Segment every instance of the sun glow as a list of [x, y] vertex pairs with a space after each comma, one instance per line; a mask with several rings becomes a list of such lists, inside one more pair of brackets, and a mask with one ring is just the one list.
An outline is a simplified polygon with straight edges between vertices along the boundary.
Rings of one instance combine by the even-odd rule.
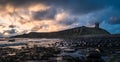
[[[37, 20], [33, 18], [34, 12], [40, 12], [45, 11], [51, 8], [51, 6], [48, 6], [44, 4], [33, 4], [28, 6], [22, 7], [16, 7], [12, 5], [9, 4], [5, 5], [5, 7], [2, 7], [0, 4], [0, 14], [1, 12], [0, 17], [0, 29], [1, 27], [0, 33], [3, 33], [5, 36], [12, 35], [8, 32], [12, 30], [11, 29], [9, 26], [12, 25], [16, 26], [13, 28], [16, 30], [16, 34], [20, 34], [32, 32], [32, 31], [37, 32], [49, 32], [58, 31], [64, 29], [68, 28], [63, 25], [59, 24], [59, 21], [63, 21], [61, 20], [65, 19], [66, 16], [68, 16], [67, 13], [63, 12], [65, 11], [61, 11], [57, 13], [56, 12], [54, 19], [50, 19], [49, 21], [49, 19]], [[4, 32], [5, 31], [7, 32]]]

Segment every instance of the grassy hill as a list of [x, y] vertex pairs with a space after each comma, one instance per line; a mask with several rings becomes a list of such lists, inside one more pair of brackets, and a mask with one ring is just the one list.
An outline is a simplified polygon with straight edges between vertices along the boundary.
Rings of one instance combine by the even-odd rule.
[[79, 27], [65, 30], [56, 32], [42, 33], [43, 32], [40, 33], [36, 32], [32, 32], [28, 34], [25, 34], [14, 36], [16, 38], [55, 38], [58, 37], [56, 38], [60, 37], [58, 38], [65, 37], [77, 37], [85, 35], [106, 35], [110, 34], [110, 33], [103, 29], [99, 28], [92, 27], [88, 27], [82, 26], [84, 27]]

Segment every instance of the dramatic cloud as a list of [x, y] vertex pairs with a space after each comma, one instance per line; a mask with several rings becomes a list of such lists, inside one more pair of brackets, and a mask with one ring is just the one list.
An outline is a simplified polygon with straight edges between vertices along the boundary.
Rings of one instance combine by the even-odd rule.
[[33, 14], [34, 19], [40, 20], [49, 19], [54, 19], [55, 16], [57, 12], [55, 9], [52, 8], [44, 11], [42, 11], [34, 12], [34, 16]]
[[[101, 23], [101, 27], [107, 29], [109, 32], [114, 33], [120, 33], [120, 28], [119, 30], [120, 24], [120, 1], [118, 0], [0, 0], [0, 33], [4, 35], [5, 34], [7, 35], [12, 33], [12, 35], [20, 34], [24, 33], [28, 33], [32, 31], [39, 32], [49, 32], [62, 30], [72, 28], [74, 27], [85, 26], [93, 27], [95, 25], [93, 24], [97, 22]], [[14, 27], [12, 28], [9, 26], [13, 25]], [[112, 31], [115, 29], [116, 29], [116, 31]], [[111, 28], [112, 27], [114, 28]]]

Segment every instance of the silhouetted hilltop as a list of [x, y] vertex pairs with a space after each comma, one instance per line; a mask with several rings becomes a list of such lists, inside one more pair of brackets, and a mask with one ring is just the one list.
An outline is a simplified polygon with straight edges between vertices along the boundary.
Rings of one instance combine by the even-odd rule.
[[90, 36], [95, 35], [109, 35], [110, 33], [105, 30], [98, 27], [89, 27], [81, 26], [83, 27], [79, 27], [65, 30], [56, 32], [44, 33], [32, 32], [28, 34], [26, 34], [14, 36], [16, 39], [16, 37], [19, 38], [52, 38], [61, 37], [59, 38], [64, 37], [77, 37], [87, 35], [92, 35]]

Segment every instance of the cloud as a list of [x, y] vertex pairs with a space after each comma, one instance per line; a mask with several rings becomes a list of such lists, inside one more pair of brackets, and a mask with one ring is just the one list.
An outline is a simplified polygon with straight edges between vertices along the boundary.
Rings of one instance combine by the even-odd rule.
[[[91, 26], [93, 27], [95, 22], [103, 23], [104, 22], [109, 24], [110, 25], [116, 25], [117, 23], [117, 27], [120, 23], [120, 5], [120, 1], [118, 0], [0, 0], [0, 25], [1, 29], [0, 32], [7, 30], [11, 31], [12, 30], [8, 27], [12, 24], [16, 26], [17, 34], [22, 33], [34, 31], [41, 32], [49, 32], [62, 30], [71, 28], [81, 26]], [[104, 29], [108, 29], [111, 27], [108, 27]], [[3, 26], [4, 28], [4, 29], [2, 28]], [[4, 23], [4, 27], [3, 25]], [[100, 24], [102, 25], [104, 24]], [[104, 25], [103, 27], [105, 27]]]
[[33, 17], [34, 19], [39, 20], [50, 19], [54, 19], [55, 15], [56, 15], [57, 11], [56, 9], [51, 8], [49, 9], [44, 11], [40, 11], [34, 12]]
[[112, 34], [119, 34], [120, 33], [120, 29], [118, 28], [120, 28], [120, 24], [115, 24], [117, 25], [113, 24], [112, 25], [108, 23], [106, 23], [105, 21], [101, 23], [100, 27], [102, 27], [102, 28], [107, 30], [108, 31]]
[[113, 16], [112, 18], [111, 16], [109, 23], [114, 24], [120, 24], [120, 17], [117, 17]]
[[[111, 0], [99, 0], [101, 1], [93, 0], [2, 0], [0, 1], [2, 4], [0, 5], [5, 5], [10, 4], [16, 7], [20, 7], [20, 6], [24, 7], [32, 5], [33, 6], [37, 4], [41, 4], [41, 3], [49, 6], [53, 6], [63, 8], [66, 10], [70, 11], [72, 13], [79, 14], [77, 13], [82, 14], [87, 13], [101, 9], [105, 8], [106, 6], [110, 4], [108, 1], [113, 1]], [[115, 3], [118, 4], [120, 3]], [[33, 9], [34, 11], [34, 6]]]

